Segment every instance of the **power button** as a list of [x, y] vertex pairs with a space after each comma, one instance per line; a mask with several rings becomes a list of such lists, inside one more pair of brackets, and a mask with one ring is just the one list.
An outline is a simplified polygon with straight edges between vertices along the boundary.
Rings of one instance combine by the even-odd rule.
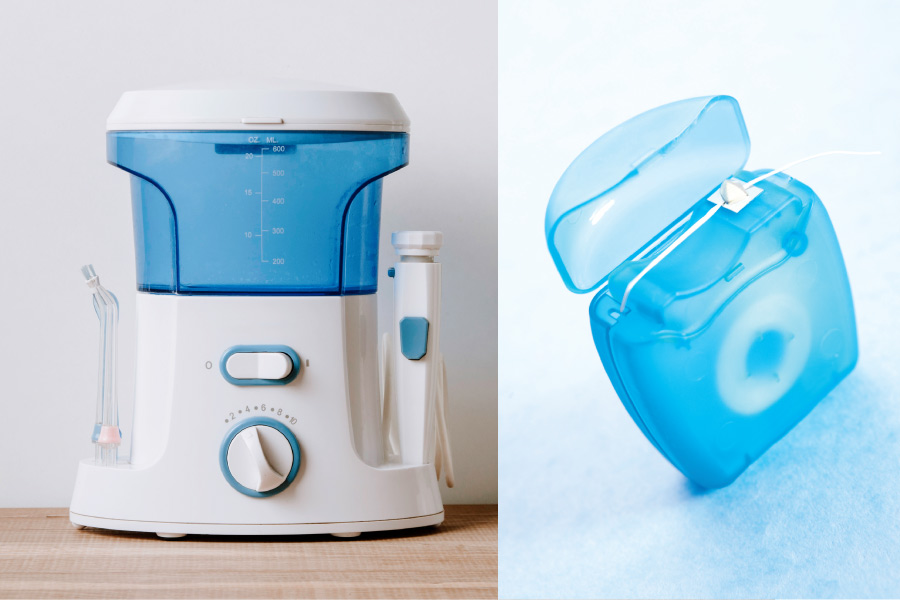
[[244, 345], [232, 347], [225, 351], [220, 361], [220, 371], [226, 380], [235, 385], [283, 385], [295, 379], [299, 373], [301, 366], [299, 357], [295, 351], [288, 346], [274, 345]]

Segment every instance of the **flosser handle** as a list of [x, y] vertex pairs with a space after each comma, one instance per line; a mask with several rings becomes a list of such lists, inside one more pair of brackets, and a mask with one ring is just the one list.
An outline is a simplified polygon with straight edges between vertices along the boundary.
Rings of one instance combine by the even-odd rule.
[[392, 243], [400, 259], [394, 266], [394, 300], [392, 341], [390, 351], [392, 368], [389, 395], [396, 424], [395, 448], [401, 463], [411, 465], [429, 464], [435, 461], [436, 407], [440, 370], [440, 328], [441, 264], [434, 260], [442, 244], [442, 233], [433, 231], [403, 231], [392, 234]]

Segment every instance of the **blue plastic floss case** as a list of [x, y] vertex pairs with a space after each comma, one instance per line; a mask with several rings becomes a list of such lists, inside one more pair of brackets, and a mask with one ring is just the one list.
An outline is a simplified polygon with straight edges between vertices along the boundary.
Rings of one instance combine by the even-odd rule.
[[546, 213], [545, 231], [550, 253], [567, 287], [578, 294], [598, 290], [589, 308], [593, 339], [607, 373], [621, 401], [645, 436], [683, 475], [704, 488], [726, 487], [790, 430], [854, 368], [858, 356], [856, 327], [850, 288], [838, 241], [822, 202], [810, 188], [785, 174], [776, 174], [754, 185], [763, 190], [738, 212], [719, 210], [635, 283], [620, 313], [625, 289], [647, 265], [712, 208], [710, 200], [725, 180], [733, 177], [745, 183], [769, 171], [743, 172], [751, 145], [737, 101], [727, 95], [684, 100], [652, 109], [616, 127], [584, 150], [566, 170], [553, 191]]

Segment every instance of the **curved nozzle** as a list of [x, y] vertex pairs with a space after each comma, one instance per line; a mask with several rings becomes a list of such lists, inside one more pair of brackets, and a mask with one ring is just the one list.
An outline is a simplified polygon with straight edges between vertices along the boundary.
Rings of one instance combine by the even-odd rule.
[[116, 364], [117, 342], [118, 306], [117, 298], [100, 284], [99, 278], [92, 265], [85, 265], [81, 269], [87, 285], [92, 290], [94, 307], [100, 323], [100, 333], [98, 379], [98, 391], [95, 423], [91, 439], [95, 445], [95, 461], [106, 466], [115, 465], [118, 459], [118, 447], [122, 441], [118, 421], [118, 402], [116, 390]]

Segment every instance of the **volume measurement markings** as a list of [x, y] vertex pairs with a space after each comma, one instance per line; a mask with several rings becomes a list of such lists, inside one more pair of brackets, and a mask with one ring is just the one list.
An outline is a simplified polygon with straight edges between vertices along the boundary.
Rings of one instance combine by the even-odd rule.
[[260, 240], [260, 260], [264, 263], [268, 262], [264, 257], [264, 235], [265, 231], [263, 228], [263, 210], [264, 202], [263, 189], [264, 161], [264, 154], [265, 148], [260, 148], [260, 188], [259, 192], [260, 198], [260, 232], [259, 236]]
[[[244, 235], [251, 240], [254, 236], [259, 238], [259, 244], [260, 262], [278, 265], [284, 265], [284, 258], [266, 258], [265, 247], [265, 234], [276, 235], [285, 233], [284, 227], [275, 227], [265, 228], [266, 223], [264, 205], [268, 203], [275, 205], [285, 205], [285, 197], [271, 198], [265, 198], [264, 176], [282, 177], [286, 174], [284, 169], [276, 169], [272, 171], [265, 171], [264, 152], [269, 151], [275, 154], [286, 151], [284, 145], [274, 145], [266, 148], [259, 148], [259, 155], [254, 152], [245, 154], [245, 159], [252, 159], [258, 156], [260, 160], [259, 173], [259, 187], [257, 191], [250, 189], [244, 189], [246, 196], [259, 196], [259, 225], [258, 234], [247, 230]], [[250, 138], [250, 143], [257, 143], [256, 136]], [[275, 142], [274, 138], [269, 138], [266, 143]]]

